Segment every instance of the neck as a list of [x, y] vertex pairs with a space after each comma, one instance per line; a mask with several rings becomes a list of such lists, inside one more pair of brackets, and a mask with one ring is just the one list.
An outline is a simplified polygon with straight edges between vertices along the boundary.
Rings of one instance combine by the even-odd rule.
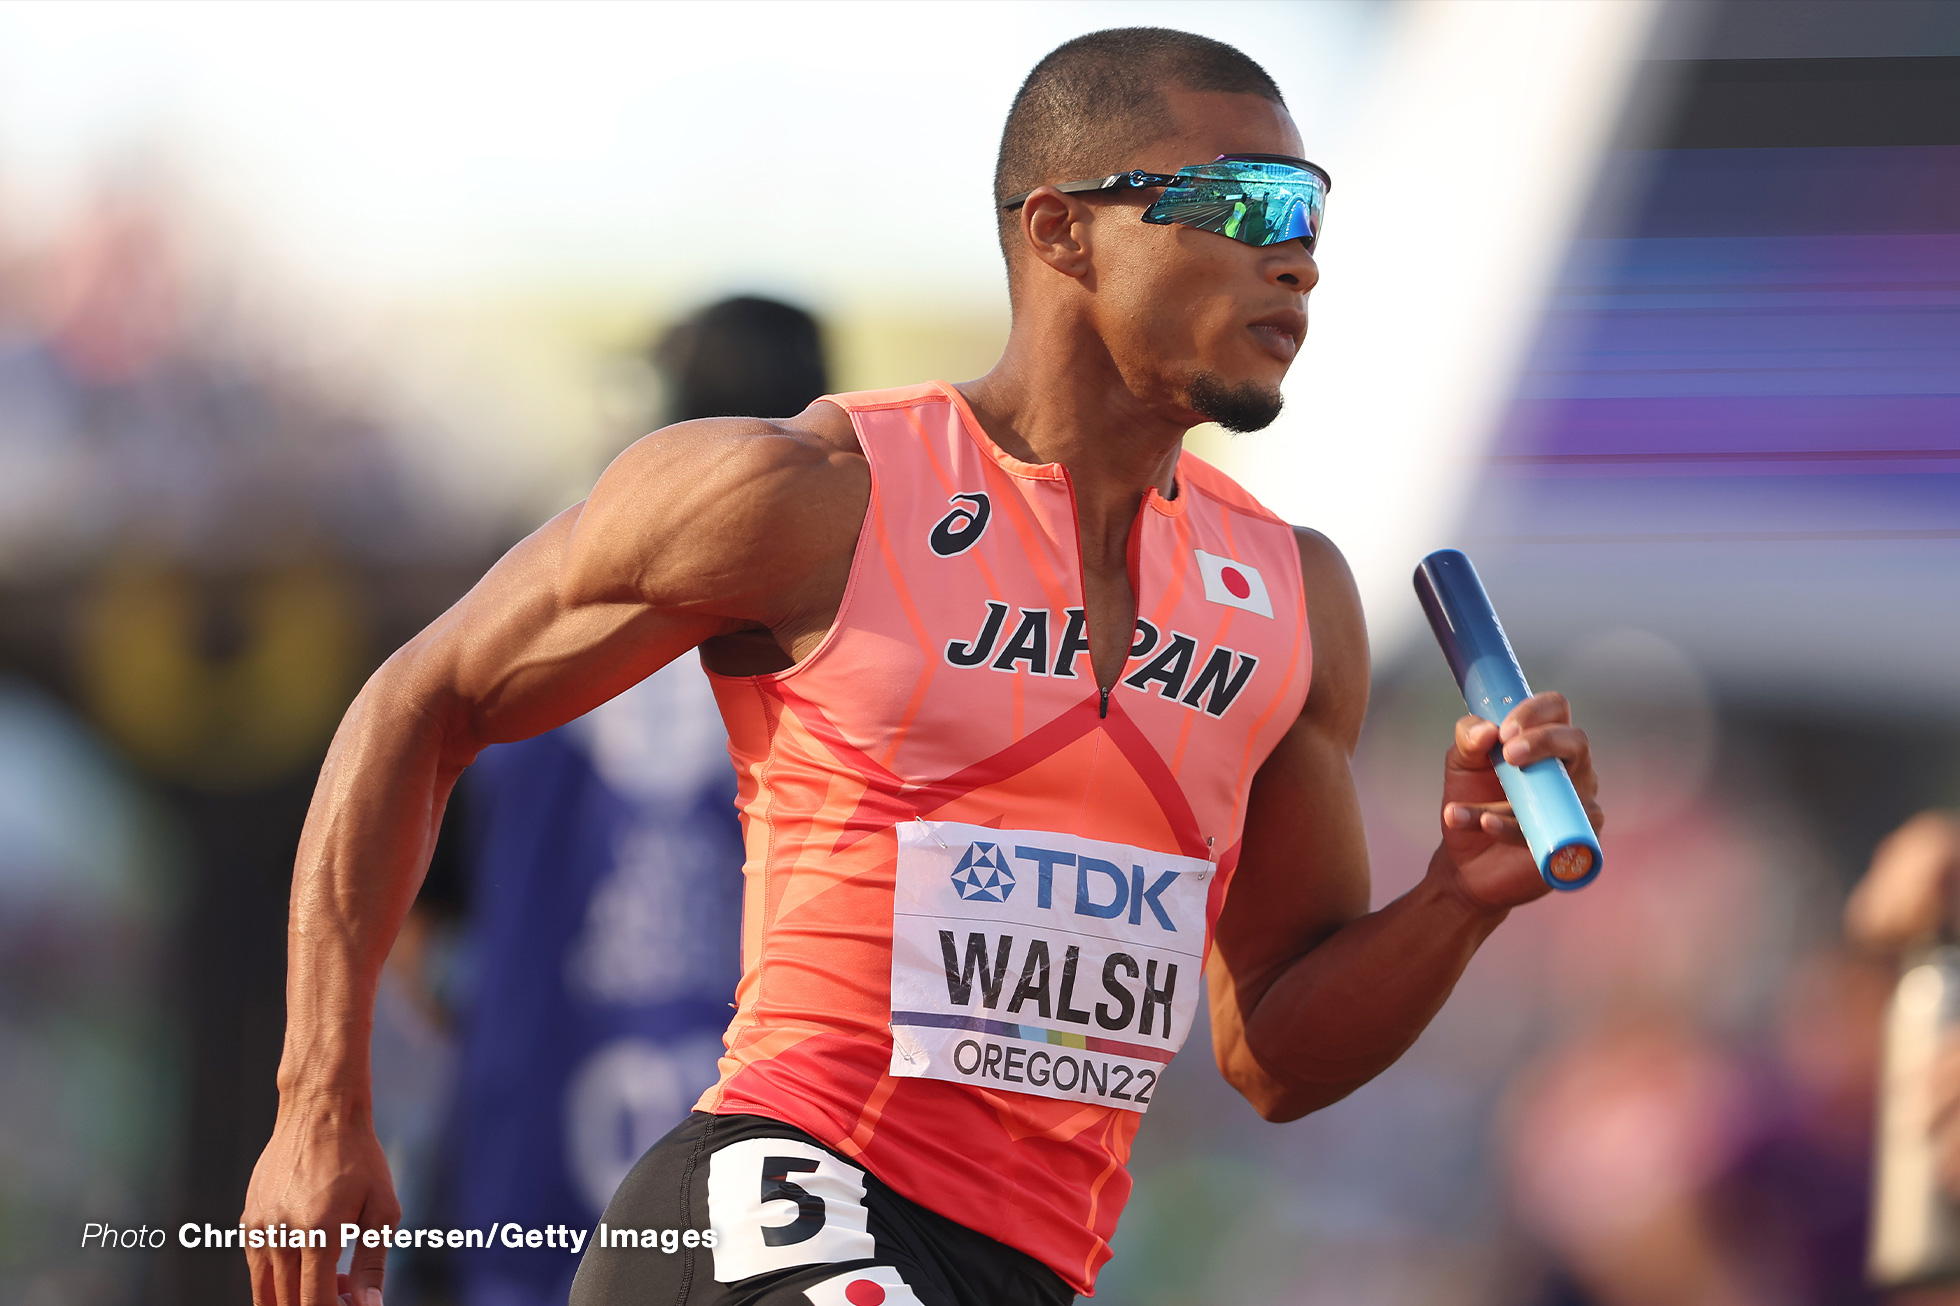
[[1000, 361], [987, 375], [958, 387], [989, 437], [1007, 453], [1028, 463], [1058, 463], [1070, 473], [1084, 552], [1121, 560], [1131, 527], [1149, 488], [1170, 497], [1183, 436], [1191, 424], [1182, 405], [1153, 402], [1127, 384], [1099, 337], [1075, 323], [1070, 330], [1044, 329], [1039, 323], [1018, 319]]

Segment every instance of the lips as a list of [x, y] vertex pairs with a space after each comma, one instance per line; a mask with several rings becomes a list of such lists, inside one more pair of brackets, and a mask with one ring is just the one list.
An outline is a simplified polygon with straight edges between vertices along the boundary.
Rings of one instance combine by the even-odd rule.
[[1267, 350], [1282, 362], [1291, 362], [1297, 354], [1307, 330], [1307, 318], [1303, 309], [1296, 308], [1268, 314], [1250, 323], [1248, 328]]

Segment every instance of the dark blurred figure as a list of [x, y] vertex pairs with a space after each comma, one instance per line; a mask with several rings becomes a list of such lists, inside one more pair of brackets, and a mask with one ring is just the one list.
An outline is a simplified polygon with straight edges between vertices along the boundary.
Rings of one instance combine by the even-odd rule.
[[740, 295], [713, 304], [672, 328], [652, 349], [653, 360], [669, 387], [668, 422], [725, 416], [791, 417], [829, 389], [819, 323], [805, 311], [774, 300]]
[[[451, 1196], [440, 1224], [480, 1228], [499, 1222], [591, 1228], [639, 1154], [679, 1122], [716, 1077], [729, 994], [739, 977], [743, 848], [734, 809], [735, 781], [712, 691], [695, 658], [688, 656], [582, 718], [541, 737], [486, 750], [468, 774], [470, 905], [465, 948], [476, 977], [465, 1009], [455, 1099]], [[673, 328], [652, 351], [670, 395], [668, 422], [730, 415], [793, 416], [828, 389], [818, 325], [806, 312], [771, 300], [742, 296], [717, 303]], [[467, 1306], [557, 1306], [565, 1301], [579, 1257], [564, 1250], [497, 1249], [454, 1253], [450, 1266], [390, 1265], [390, 1302], [413, 1300], [398, 1288], [448, 1279]]]

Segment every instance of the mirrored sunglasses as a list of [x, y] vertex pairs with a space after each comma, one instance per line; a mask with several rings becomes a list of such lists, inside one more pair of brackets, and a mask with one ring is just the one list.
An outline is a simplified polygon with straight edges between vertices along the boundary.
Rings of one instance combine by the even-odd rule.
[[[1175, 175], [1132, 170], [1100, 178], [1060, 184], [1054, 188], [1066, 194], [1162, 187], [1164, 192], [1141, 216], [1146, 223], [1183, 225], [1219, 234], [1252, 246], [1269, 246], [1298, 238], [1313, 253], [1321, 230], [1331, 179], [1325, 170], [1305, 160], [1279, 155], [1242, 154], [1221, 156], [1211, 163], [1182, 167]], [[1022, 206], [1032, 191], [1009, 198], [1001, 207], [1007, 212]]]

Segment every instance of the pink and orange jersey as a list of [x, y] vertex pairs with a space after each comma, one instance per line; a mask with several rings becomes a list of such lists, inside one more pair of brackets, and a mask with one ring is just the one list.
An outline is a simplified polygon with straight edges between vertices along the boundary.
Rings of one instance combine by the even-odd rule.
[[1139, 608], [1127, 665], [1106, 696], [1091, 667], [1073, 490], [1062, 466], [1024, 464], [995, 446], [952, 386], [938, 383], [831, 399], [849, 413], [871, 469], [872, 495], [834, 628], [802, 663], [774, 675], [714, 678], [738, 774], [747, 849], [743, 977], [718, 1081], [698, 1109], [779, 1118], [853, 1158], [901, 1194], [1035, 1257], [1088, 1293], [1131, 1187], [1125, 1166], [1139, 1118], [1195, 1018], [1204, 955], [1235, 865], [1252, 777], [1303, 707], [1312, 660], [1295, 534], [1221, 473], [1185, 453], [1171, 497], [1148, 493], [1131, 537], [1131, 577]]

